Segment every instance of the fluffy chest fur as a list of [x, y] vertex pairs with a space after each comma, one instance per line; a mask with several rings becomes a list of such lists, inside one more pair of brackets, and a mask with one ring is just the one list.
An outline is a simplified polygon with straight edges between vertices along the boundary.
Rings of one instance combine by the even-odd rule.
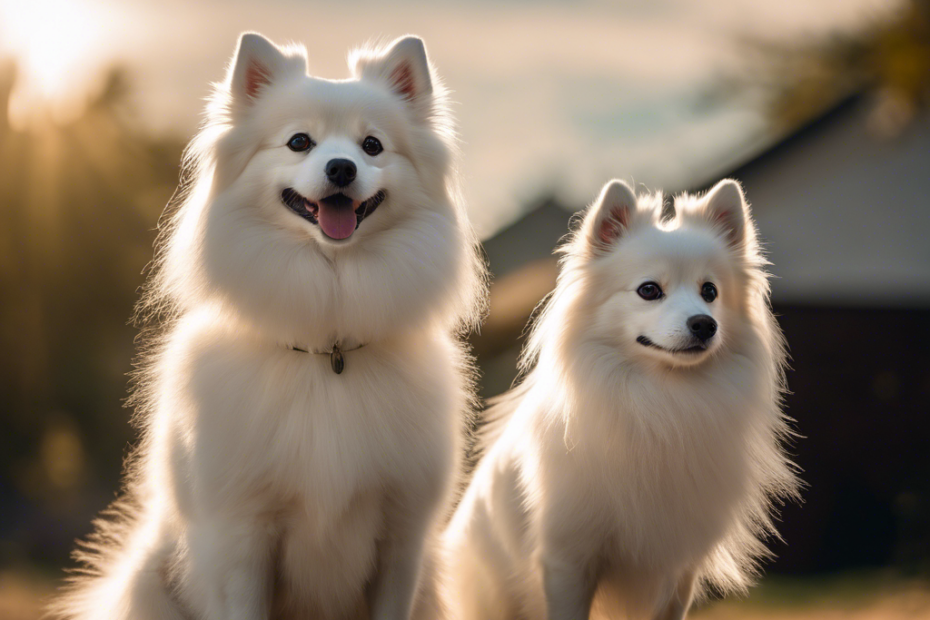
[[[299, 352], [233, 333], [202, 317], [194, 317], [180, 328], [165, 357], [175, 361], [164, 380], [177, 386], [176, 407], [160, 412], [171, 418], [172, 436], [166, 447], [173, 456], [174, 494], [180, 516], [181, 535], [197, 554], [197, 522], [213, 523], [215, 518], [202, 515], [249, 515], [272, 554], [274, 581], [272, 603], [278, 618], [304, 617], [308, 613], [321, 617], [364, 617], [364, 589], [378, 563], [378, 546], [392, 531], [390, 503], [403, 493], [429, 498], [442, 496], [458, 458], [459, 415], [465, 401], [463, 381], [456, 363], [460, 352], [453, 340], [440, 332], [414, 334], [347, 352], [345, 372], [336, 376], [327, 356]], [[196, 600], [187, 593], [189, 606], [197, 608]]]
[[190, 493], [217, 497], [216, 501], [232, 505], [258, 495], [273, 503], [312, 498], [313, 512], [337, 517], [356, 492], [388, 485], [392, 479], [403, 479], [418, 472], [448, 469], [456, 433], [455, 408], [461, 405], [460, 381], [453, 363], [457, 350], [449, 338], [441, 334], [417, 334], [397, 341], [374, 344], [346, 354], [346, 369], [340, 376], [333, 373], [328, 356], [299, 352], [233, 335], [196, 319], [179, 331], [170, 355], [178, 360], [176, 378], [182, 407], [171, 412], [179, 437], [183, 438], [191, 471]]
[[540, 489], [530, 496], [545, 497], [541, 519], [585, 522], [592, 537], [599, 537], [612, 549], [606, 562], [657, 567], [692, 563], [708, 552], [730, 526], [747, 489], [752, 469], [753, 432], [763, 432], [776, 420], [767, 421], [765, 408], [752, 396], [758, 389], [755, 369], [746, 358], [736, 358], [685, 376], [668, 376], [655, 379], [632, 373], [617, 378], [609, 394], [597, 394], [597, 387], [577, 388], [577, 398], [569, 403], [557, 395], [539, 398], [539, 402], [566, 404], [562, 411], [542, 409], [526, 416], [536, 447], [532, 469], [540, 473], [527, 483]]

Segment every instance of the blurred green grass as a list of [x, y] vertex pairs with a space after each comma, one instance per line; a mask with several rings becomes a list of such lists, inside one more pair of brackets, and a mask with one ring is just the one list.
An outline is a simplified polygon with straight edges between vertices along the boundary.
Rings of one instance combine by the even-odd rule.
[[[732, 599], [713, 601], [700, 606], [690, 615], [699, 620], [729, 620], [738, 618], [752, 620], [831, 620], [835, 619], [870, 620], [909, 620], [930, 617], [930, 581], [900, 576], [890, 571], [858, 571], [829, 576], [803, 577], [768, 576], [744, 599]], [[43, 602], [54, 593], [57, 583], [52, 575], [28, 569], [0, 572], [0, 617], [4, 620], [40, 620]]]

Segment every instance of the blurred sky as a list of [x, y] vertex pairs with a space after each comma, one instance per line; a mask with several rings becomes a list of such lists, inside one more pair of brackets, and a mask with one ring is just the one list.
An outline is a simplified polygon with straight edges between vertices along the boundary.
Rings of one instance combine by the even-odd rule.
[[762, 114], [748, 101], [714, 97], [722, 76], [745, 69], [747, 39], [809, 37], [853, 28], [897, 8], [894, 0], [746, 0], [582, 2], [472, 1], [320, 3], [291, 0], [208, 0], [202, 2], [167, 0], [0, 0], [0, 53], [17, 57], [22, 74], [10, 111], [11, 121], [22, 127], [38, 114], [64, 120], [78, 113], [81, 100], [100, 83], [104, 68], [117, 63], [131, 70], [135, 104], [146, 129], [188, 137], [195, 130], [210, 81], [219, 80], [241, 30], [256, 30], [280, 43], [294, 41], [305, 44], [314, 76], [345, 78], [347, 50], [370, 40], [414, 33], [423, 37], [433, 60], [453, 93], [463, 146], [464, 186], [475, 225], [484, 237], [515, 218], [523, 205], [548, 189], [570, 204], [586, 204], [608, 178], [619, 176], [655, 187], [679, 188], [698, 183], [741, 160], [767, 140]]

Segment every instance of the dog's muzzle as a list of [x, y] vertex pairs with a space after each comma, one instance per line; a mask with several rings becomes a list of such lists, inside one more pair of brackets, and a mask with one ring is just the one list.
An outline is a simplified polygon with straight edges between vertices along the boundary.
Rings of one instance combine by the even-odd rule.
[[282, 202], [294, 213], [315, 225], [319, 226], [322, 232], [329, 238], [337, 241], [349, 238], [365, 218], [371, 215], [387, 197], [386, 190], [380, 190], [367, 200], [357, 203], [341, 192], [332, 195], [315, 202], [308, 199], [292, 188], [285, 188], [281, 195]]

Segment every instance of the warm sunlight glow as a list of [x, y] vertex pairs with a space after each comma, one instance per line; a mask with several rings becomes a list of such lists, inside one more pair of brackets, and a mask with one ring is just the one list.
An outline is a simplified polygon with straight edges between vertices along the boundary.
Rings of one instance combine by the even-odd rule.
[[10, 101], [9, 118], [13, 127], [22, 128], [37, 120], [65, 122], [79, 115], [82, 109], [93, 67], [90, 57], [99, 33], [99, 23], [91, 5], [79, 0], [3, 0], [0, 4], [0, 31], [3, 38], [2, 45], [16, 60], [18, 75], [15, 89]]

